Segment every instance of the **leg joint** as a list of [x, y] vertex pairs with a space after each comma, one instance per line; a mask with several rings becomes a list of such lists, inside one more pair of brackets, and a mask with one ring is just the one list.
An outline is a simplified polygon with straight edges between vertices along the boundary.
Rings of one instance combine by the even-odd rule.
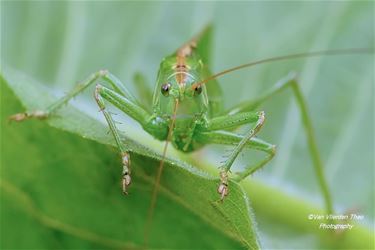
[[265, 113], [264, 111], [260, 111], [258, 116], [258, 120], [253, 132], [253, 136], [254, 135], [260, 130], [263, 125], [265, 121]]
[[265, 112], [264, 111], [260, 111], [259, 113], [259, 117], [258, 124], [262, 124], [261, 125], [264, 123], [265, 119]]
[[128, 152], [123, 152], [122, 154], [121, 152], [122, 161], [123, 165], [129, 167], [130, 165], [130, 156]]
[[269, 153], [272, 158], [276, 153], [277, 148], [276, 145], [271, 145]]
[[101, 97], [99, 97], [102, 86], [100, 84], [96, 84], [95, 91], [94, 90], [95, 95], [95, 99], [97, 100]]
[[100, 111], [104, 110], [105, 109], [105, 105], [103, 99], [101, 97], [102, 85], [98, 84], [97, 84], [95, 88], [94, 95], [94, 97], [100, 109]]
[[108, 75], [109, 71], [105, 69], [101, 69], [103, 70], [100, 70], [95, 74], [97, 78], [103, 77]]

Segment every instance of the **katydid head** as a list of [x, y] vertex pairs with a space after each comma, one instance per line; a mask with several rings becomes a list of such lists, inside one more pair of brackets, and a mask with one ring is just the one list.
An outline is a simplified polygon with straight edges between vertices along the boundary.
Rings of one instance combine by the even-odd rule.
[[208, 99], [205, 86], [197, 86], [196, 88], [192, 88], [192, 85], [199, 79], [192, 74], [187, 72], [182, 72], [177, 71], [170, 74], [162, 75], [159, 79], [157, 93], [155, 93], [156, 106], [157, 106], [162, 114], [172, 114], [173, 108], [177, 99], [179, 102], [179, 106], [178, 115], [194, 115], [204, 113], [207, 109], [208, 103]]
[[178, 72], [178, 71], [174, 73], [167, 76], [165, 81], [161, 84], [160, 91], [163, 96], [168, 97], [170, 96], [181, 101], [187, 98], [193, 98], [199, 96], [203, 91], [204, 86], [198, 86], [192, 89], [192, 85], [198, 80], [194, 75], [187, 72]]

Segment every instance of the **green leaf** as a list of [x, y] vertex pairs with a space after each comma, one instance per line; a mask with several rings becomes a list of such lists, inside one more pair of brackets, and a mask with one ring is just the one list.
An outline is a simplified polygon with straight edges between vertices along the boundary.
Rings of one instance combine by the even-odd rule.
[[[5, 150], [4, 168], [2, 172], [2, 186], [7, 204], [19, 204], [27, 214], [44, 226], [102, 246], [115, 248], [119, 247], [142, 246], [150, 197], [161, 156], [125, 136], [125, 140], [132, 152], [133, 183], [130, 197], [123, 197], [117, 184], [121, 173], [119, 158], [114, 151], [106, 147], [100, 147], [92, 141], [87, 142], [74, 136], [48, 128], [40, 122], [34, 121], [29, 124], [9, 124], [3, 119], [5, 134], [2, 142], [13, 142], [3, 146]], [[238, 184], [231, 183], [231, 196], [223, 203], [218, 202], [217, 186], [219, 181], [178, 160], [168, 159], [164, 170], [151, 235], [150, 246], [175, 248], [180, 247], [196, 248], [217, 247], [235, 247], [258, 248], [254, 224], [246, 196]], [[4, 72], [5, 80], [2, 84], [3, 114], [7, 116], [17, 111], [12, 106], [15, 100], [4, 85], [6, 81], [28, 109], [45, 108], [46, 100], [53, 100], [42, 86], [19, 72], [7, 68]], [[52, 126], [104, 144], [114, 145], [111, 136], [107, 135], [105, 126], [72, 107], [68, 106], [46, 121]], [[7, 248], [16, 246], [6, 240], [3, 246]], [[201, 241], [190, 241], [189, 238], [201, 238]], [[16, 148], [22, 151], [22, 158], [16, 157], [20, 153]], [[27, 184], [31, 177], [33, 184]], [[29, 187], [25, 190], [21, 187], [25, 185]], [[38, 206], [35, 201], [43, 201]], [[44, 247], [54, 247], [47, 243]], [[205, 233], [203, 238], [201, 234], [202, 229]], [[220, 239], [213, 242], [214, 237]]]

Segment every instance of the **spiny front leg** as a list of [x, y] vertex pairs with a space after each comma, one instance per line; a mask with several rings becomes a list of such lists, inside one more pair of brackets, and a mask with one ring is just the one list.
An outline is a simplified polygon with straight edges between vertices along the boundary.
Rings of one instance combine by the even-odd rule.
[[128, 98], [122, 95], [117, 91], [112, 90], [98, 84], [96, 87], [94, 97], [108, 124], [110, 130], [114, 138], [121, 155], [123, 168], [122, 175], [122, 190], [124, 194], [128, 194], [127, 189], [131, 182], [131, 173], [130, 164], [131, 166], [129, 150], [125, 144], [121, 140], [120, 134], [110, 113], [106, 109], [104, 99], [124, 112], [137, 121], [144, 127], [150, 118], [150, 115], [141, 107]]
[[258, 133], [262, 126], [263, 126], [265, 119], [265, 113], [263, 111], [255, 113], [257, 117], [257, 121], [255, 125], [247, 132], [243, 138], [235, 148], [228, 159], [227, 159], [222, 168], [224, 170], [220, 172], [221, 182], [218, 189], [218, 190], [221, 195], [221, 201], [229, 193], [228, 184], [228, 173], [238, 155], [243, 149], [246, 145], [249, 140], [257, 133]]
[[[231, 174], [231, 179], [238, 182], [242, 180], [255, 172], [266, 165], [273, 157], [275, 154], [276, 146], [260, 139], [260, 138], [253, 137], [248, 140], [246, 144], [246, 148], [259, 151], [268, 154], [264, 159], [248, 165], [243, 168], [245, 169], [241, 172]], [[197, 142], [204, 144], [236, 145], [238, 145], [244, 137], [243, 135], [239, 135], [229, 131], [222, 131], [212, 131], [200, 133], [197, 137]], [[227, 171], [224, 170], [220, 172], [220, 184], [218, 190], [219, 194], [221, 194], [221, 201], [228, 195], [229, 191], [228, 187], [229, 183], [229, 175]]]
[[131, 182], [131, 178], [130, 173], [131, 175], [130, 166], [130, 156], [124, 145], [121, 140], [119, 132], [112, 117], [108, 111], [107, 112], [106, 107], [103, 99], [101, 95], [103, 90], [101, 85], [97, 85], [96, 87], [94, 96], [97, 103], [100, 108], [100, 110], [104, 115], [107, 122], [109, 126], [109, 128], [113, 135], [119, 150], [120, 150], [122, 161], [123, 166], [122, 177], [122, 190], [125, 195], [127, 195], [128, 194], [127, 189]]
[[238, 155], [248, 143], [251, 138], [260, 130], [263, 124], [265, 119], [265, 115], [263, 111], [258, 112], [252, 112], [240, 113], [233, 115], [228, 115], [214, 118], [209, 121], [207, 130], [211, 131], [225, 129], [236, 127], [241, 125], [255, 122], [255, 124], [245, 135], [234, 149], [229, 158], [225, 162], [220, 173], [220, 178], [221, 180], [218, 189], [218, 191], [221, 196], [222, 201], [226, 195], [227, 196], [229, 192], [228, 183], [228, 174], [230, 169]]

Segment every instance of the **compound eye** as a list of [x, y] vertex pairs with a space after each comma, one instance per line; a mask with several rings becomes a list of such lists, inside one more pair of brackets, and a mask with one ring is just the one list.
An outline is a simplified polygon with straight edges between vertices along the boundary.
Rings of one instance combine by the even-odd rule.
[[166, 83], [162, 85], [161, 88], [161, 93], [165, 96], [169, 96], [169, 90], [171, 89], [171, 85], [170, 83]]
[[194, 95], [198, 95], [202, 93], [202, 86], [199, 85], [195, 87], [194, 90]]

